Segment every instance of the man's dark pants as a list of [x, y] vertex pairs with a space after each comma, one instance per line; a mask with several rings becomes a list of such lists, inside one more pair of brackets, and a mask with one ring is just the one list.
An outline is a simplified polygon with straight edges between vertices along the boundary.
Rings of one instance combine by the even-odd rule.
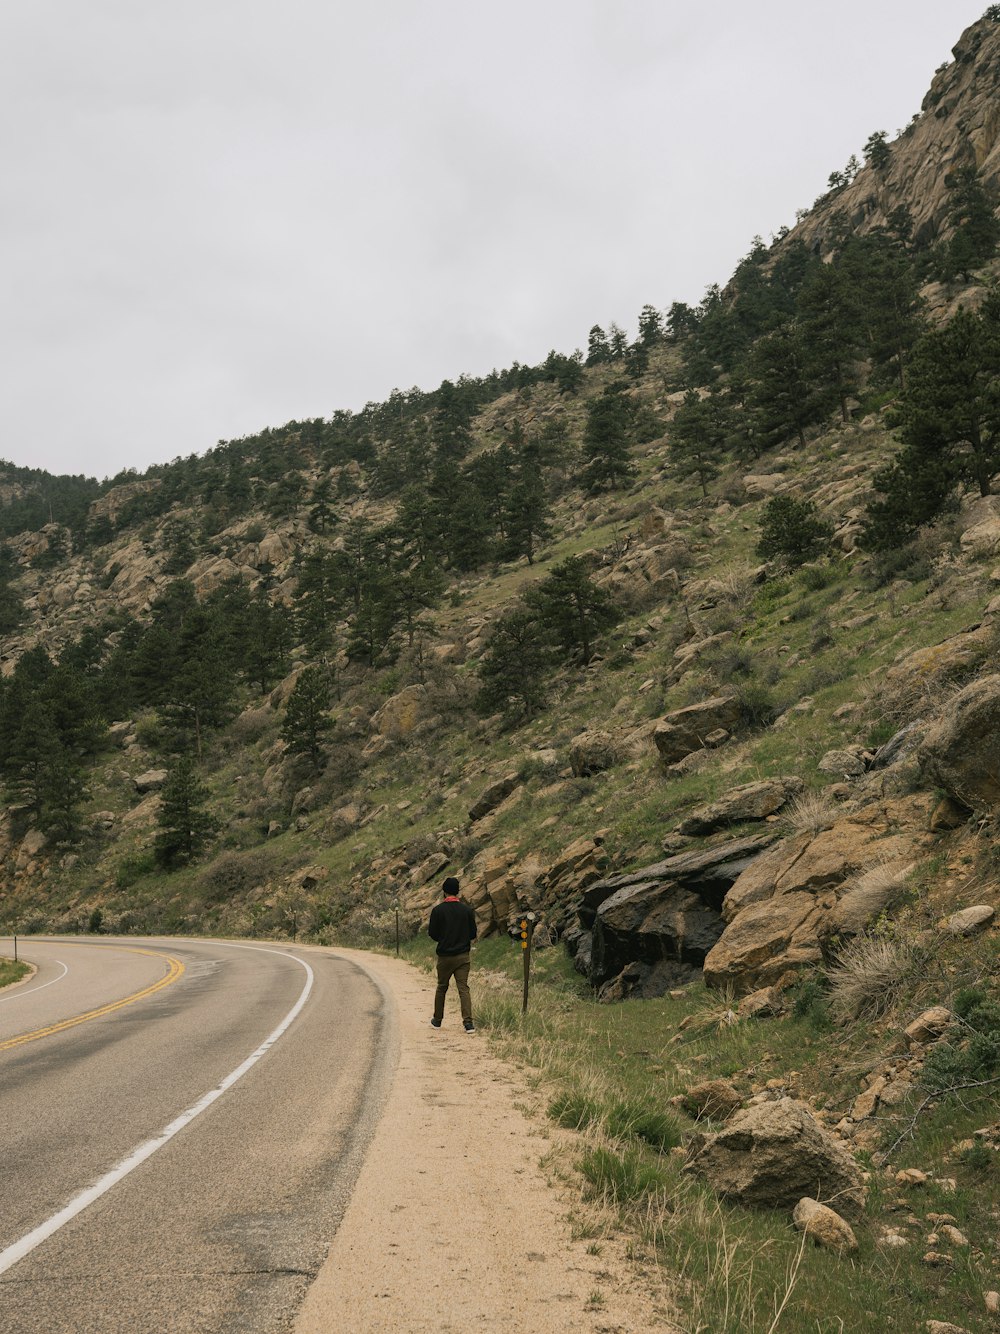
[[438, 1023], [443, 1019], [445, 999], [451, 977], [454, 977], [459, 995], [463, 1021], [471, 1021], [472, 1015], [471, 994], [468, 986], [471, 958], [470, 951], [462, 954], [437, 956], [437, 983], [434, 1006], [434, 1018]]

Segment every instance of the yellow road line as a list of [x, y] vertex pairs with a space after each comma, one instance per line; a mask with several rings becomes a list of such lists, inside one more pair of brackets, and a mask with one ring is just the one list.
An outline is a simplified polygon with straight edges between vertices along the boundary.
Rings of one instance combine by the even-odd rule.
[[130, 952], [142, 954], [165, 960], [168, 965], [168, 973], [155, 983], [122, 999], [69, 1019], [0, 1042], [0, 1052], [65, 1030], [91, 1020], [117, 1011], [157, 992], [178, 980], [185, 970], [185, 966], [178, 958], [150, 950], [138, 948], [122, 947]]

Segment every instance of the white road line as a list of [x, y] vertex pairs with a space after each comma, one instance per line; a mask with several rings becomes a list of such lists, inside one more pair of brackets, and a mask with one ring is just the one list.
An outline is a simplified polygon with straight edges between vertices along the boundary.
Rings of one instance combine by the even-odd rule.
[[283, 1035], [304, 1007], [313, 986], [314, 976], [312, 969], [305, 961], [284, 951], [269, 950], [265, 947], [235, 946], [239, 948], [257, 949], [292, 959], [304, 969], [307, 975], [306, 983], [296, 1003], [281, 1022], [257, 1049], [220, 1083], [175, 1119], [156, 1136], [140, 1145], [97, 1181], [72, 1199], [58, 1212], [0, 1253], [0, 1275], [5, 1273], [153, 1155], [210, 1106], [252, 1068]]
[[63, 979], [68, 972], [68, 966], [60, 960], [53, 960], [63, 968], [63, 973], [47, 982], [35, 986], [23, 988], [18, 988], [16, 992], [5, 996], [0, 996], [0, 1003], [10, 1000], [17, 999], [27, 995], [34, 994], [39, 990], [44, 989]]

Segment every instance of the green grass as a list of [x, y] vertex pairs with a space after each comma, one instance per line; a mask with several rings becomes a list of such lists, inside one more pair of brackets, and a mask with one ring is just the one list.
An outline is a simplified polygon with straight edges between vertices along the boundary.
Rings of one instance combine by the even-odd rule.
[[0, 988], [7, 986], [19, 981], [29, 973], [30, 969], [28, 965], [21, 961], [15, 962], [11, 959], [0, 958]]

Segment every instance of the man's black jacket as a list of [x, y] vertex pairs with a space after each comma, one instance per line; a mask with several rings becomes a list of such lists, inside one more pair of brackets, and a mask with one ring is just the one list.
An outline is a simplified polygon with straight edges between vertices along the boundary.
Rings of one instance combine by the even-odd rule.
[[431, 912], [428, 927], [428, 936], [437, 943], [436, 953], [440, 956], [460, 955], [469, 952], [472, 942], [477, 936], [477, 926], [474, 910], [455, 897], [448, 897], [435, 905]]

